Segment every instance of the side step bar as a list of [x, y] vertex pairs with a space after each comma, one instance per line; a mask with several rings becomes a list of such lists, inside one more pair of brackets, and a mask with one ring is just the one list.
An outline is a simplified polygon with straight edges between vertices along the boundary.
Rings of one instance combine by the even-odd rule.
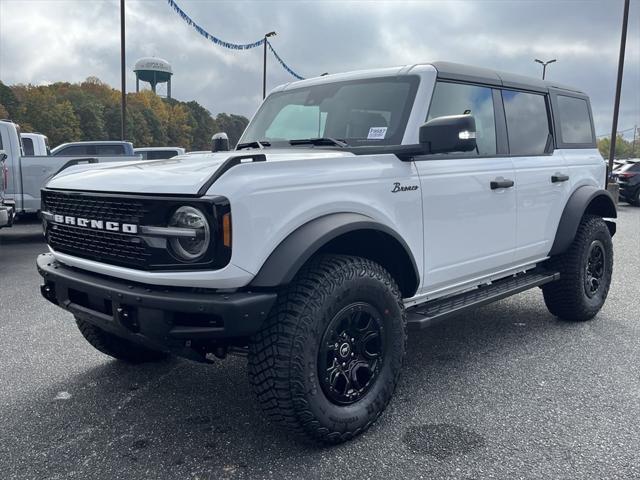
[[556, 280], [561, 276], [558, 272], [534, 271], [523, 273], [495, 281], [488, 285], [483, 285], [469, 291], [454, 295], [429, 301], [407, 309], [407, 321], [409, 329], [423, 329], [449, 317], [463, 312], [469, 309], [481, 306]]

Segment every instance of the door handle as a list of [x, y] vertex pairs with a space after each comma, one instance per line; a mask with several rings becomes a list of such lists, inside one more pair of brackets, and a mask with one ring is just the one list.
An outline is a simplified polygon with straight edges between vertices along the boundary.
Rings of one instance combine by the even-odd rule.
[[499, 189], [510, 188], [514, 186], [514, 181], [509, 179], [505, 179], [501, 177], [498, 177], [490, 182], [490, 186], [492, 190]]
[[551, 182], [554, 183], [564, 182], [569, 180], [569, 176], [563, 174], [557, 173], [551, 176]]

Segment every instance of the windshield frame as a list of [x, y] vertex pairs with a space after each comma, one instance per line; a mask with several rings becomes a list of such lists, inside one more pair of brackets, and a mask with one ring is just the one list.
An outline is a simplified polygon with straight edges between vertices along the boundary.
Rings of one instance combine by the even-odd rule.
[[[298, 87], [284, 89], [270, 94], [262, 103], [243, 133], [242, 137], [238, 140], [238, 145], [250, 143], [264, 140], [272, 146], [278, 148], [289, 148], [293, 149], [302, 147], [324, 149], [330, 149], [343, 148], [336, 145], [328, 145], [297, 144], [291, 145], [289, 141], [298, 140], [312, 140], [317, 138], [312, 137], [307, 139], [295, 138], [283, 140], [260, 138], [261, 139], [247, 138], [252, 126], [268, 106], [268, 102], [285, 95], [294, 94], [302, 90], [331, 85], [337, 85], [344, 86], [356, 84], [382, 83], [392, 81], [407, 83], [409, 88], [398, 124], [397, 130], [393, 136], [393, 142], [377, 142], [372, 139], [361, 139], [337, 138], [337, 140], [348, 142], [346, 149], [370, 148], [375, 147], [389, 147], [401, 145], [412, 113], [421, 80], [421, 76], [412, 74], [410, 75], [385, 75], [347, 80], [324, 82], [306, 86], [302, 85]], [[352, 140], [361, 140], [356, 143]]]

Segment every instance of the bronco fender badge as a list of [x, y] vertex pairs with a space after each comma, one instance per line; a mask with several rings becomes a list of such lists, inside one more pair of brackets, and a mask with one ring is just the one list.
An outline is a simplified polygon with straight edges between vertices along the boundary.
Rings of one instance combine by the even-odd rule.
[[408, 191], [418, 190], [418, 185], [401, 185], [400, 182], [396, 182], [392, 185], [394, 185], [393, 190], [392, 188], [391, 193], [401, 192]]

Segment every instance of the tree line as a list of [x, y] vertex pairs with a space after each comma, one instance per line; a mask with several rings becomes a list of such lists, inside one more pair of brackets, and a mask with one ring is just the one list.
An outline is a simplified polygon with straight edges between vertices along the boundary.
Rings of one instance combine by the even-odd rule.
[[[616, 141], [615, 159], [619, 159], [640, 158], [640, 136], [634, 140], [627, 140], [622, 136], [617, 134]], [[611, 142], [610, 137], [599, 138], [597, 143], [600, 153], [605, 159], [609, 159], [609, 154]]]
[[[19, 85], [8, 86], [0, 82], [0, 119], [9, 118], [19, 124], [23, 132], [39, 132], [47, 135], [52, 147], [66, 142], [90, 140], [119, 140], [121, 129], [120, 106], [121, 96], [120, 91], [112, 88], [95, 77], [90, 77], [80, 83], [60, 82], [45, 86]], [[247, 117], [219, 112], [214, 118], [208, 110], [195, 101], [184, 102], [160, 97], [148, 89], [140, 93], [127, 93], [127, 138], [135, 147], [158, 146], [179, 146], [191, 150], [211, 150], [211, 135], [218, 132], [226, 132], [232, 145], [236, 144], [248, 122]]]

